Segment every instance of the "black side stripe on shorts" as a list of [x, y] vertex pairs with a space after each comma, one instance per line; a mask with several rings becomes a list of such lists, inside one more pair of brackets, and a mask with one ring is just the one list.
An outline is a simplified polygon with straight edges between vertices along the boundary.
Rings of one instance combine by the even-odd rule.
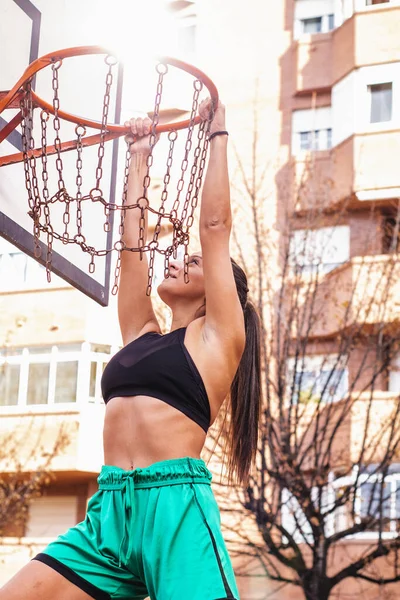
[[221, 600], [236, 600], [232, 593], [224, 571], [218, 551], [216, 541], [214, 537], [213, 533], [208, 523], [202, 508], [198, 500], [194, 486], [190, 484], [193, 490], [195, 499], [198, 506], [204, 522], [208, 530], [211, 540], [216, 558], [222, 579], [226, 594], [227, 594], [226, 598], [220, 599]]
[[111, 600], [111, 596], [109, 594], [98, 588], [83, 578], [68, 567], [56, 559], [44, 553], [40, 553], [31, 560], [36, 560], [45, 564], [52, 568], [83, 591], [96, 600]]

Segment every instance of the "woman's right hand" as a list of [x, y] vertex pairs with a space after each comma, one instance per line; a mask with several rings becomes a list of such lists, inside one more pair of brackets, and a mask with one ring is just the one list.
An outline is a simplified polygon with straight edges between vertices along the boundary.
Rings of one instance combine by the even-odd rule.
[[[129, 144], [131, 154], [142, 154], [149, 155], [151, 150], [150, 143], [150, 135], [152, 127], [152, 120], [148, 117], [142, 118], [132, 118], [123, 125], [130, 128], [130, 132], [125, 137], [126, 144]], [[156, 143], [158, 140], [160, 135], [156, 135]]]

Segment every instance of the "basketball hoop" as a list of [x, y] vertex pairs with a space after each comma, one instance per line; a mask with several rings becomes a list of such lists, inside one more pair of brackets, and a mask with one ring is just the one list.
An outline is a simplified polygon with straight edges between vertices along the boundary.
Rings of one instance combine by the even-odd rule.
[[[149, 140], [150, 152], [147, 158], [147, 168], [143, 183], [143, 193], [134, 204], [127, 205], [127, 195], [130, 154], [129, 147], [126, 153], [121, 204], [107, 202], [101, 187], [105, 142], [126, 135], [129, 129], [116, 123], [108, 123], [108, 117], [114, 68], [119, 62], [107, 49], [99, 46], [81, 46], [48, 54], [31, 63], [13, 88], [0, 99], [0, 115], [6, 108], [20, 106], [20, 111], [0, 132], [0, 143], [20, 124], [22, 132], [22, 152], [0, 157], [0, 167], [19, 162], [24, 164], [25, 187], [28, 195], [29, 215], [32, 219], [36, 259], [40, 256], [39, 238], [42, 233], [46, 235], [47, 247], [46, 263], [47, 279], [51, 280], [51, 264], [53, 240], [58, 239], [64, 244], [76, 244], [90, 256], [89, 273], [95, 271], [95, 257], [117, 251], [117, 258], [112, 293], [117, 294], [122, 251], [140, 252], [141, 259], [144, 252], [149, 252], [147, 295], [151, 293], [156, 252], [164, 256], [164, 276], [169, 277], [169, 260], [180, 245], [184, 247], [184, 263], [185, 281], [188, 282], [188, 254], [189, 232], [192, 225], [201, 187], [208, 147], [208, 134], [213, 114], [207, 122], [198, 117], [199, 95], [205, 85], [215, 107], [218, 102], [218, 93], [212, 81], [198, 69], [179, 60], [167, 57], [157, 58], [155, 67], [158, 79], [154, 106], [151, 115], [152, 124]], [[59, 72], [65, 59], [85, 55], [104, 55], [106, 70], [101, 122], [64, 111], [59, 95]], [[164, 80], [170, 67], [180, 69], [193, 78], [193, 95], [189, 118], [178, 122], [160, 124], [160, 114]], [[87, 202], [100, 203], [104, 210], [104, 232], [111, 230], [113, 213], [120, 211], [119, 238], [110, 248], [96, 248], [88, 243], [82, 216], [82, 205]], [[158, 134], [168, 132], [168, 153], [162, 187], [160, 206], [157, 210], [150, 206], [148, 194], [151, 183], [151, 168], [153, 164], [153, 151]], [[170, 194], [171, 169], [174, 159], [175, 144], [180, 130], [186, 130], [183, 157], [180, 164], [180, 173], [171, 210], [166, 210], [166, 202]], [[83, 147], [98, 145], [95, 186], [88, 190], [82, 191]], [[137, 209], [141, 211], [137, 246], [128, 248], [122, 240], [126, 210]], [[51, 104], [32, 91], [32, 80], [36, 73], [46, 67], [51, 68], [53, 97]], [[76, 151], [76, 187], [73, 193], [67, 190], [63, 175], [63, 152]], [[173, 230], [171, 243], [164, 249], [159, 246], [159, 237], [162, 225], [167, 222]], [[157, 220], [151, 241], [144, 239], [146, 211], [154, 214]], [[62, 120], [75, 123], [75, 139], [62, 141], [60, 132]], [[51, 189], [47, 157], [55, 155], [57, 190]], [[56, 203], [63, 208], [61, 228], [52, 220], [50, 208]], [[37, 108], [40, 112], [40, 146], [35, 148], [34, 112]], [[48, 144], [49, 120], [55, 133], [54, 144]], [[100, 132], [94, 135], [86, 136], [89, 127]], [[73, 227], [71, 221], [72, 207], [76, 217]]]

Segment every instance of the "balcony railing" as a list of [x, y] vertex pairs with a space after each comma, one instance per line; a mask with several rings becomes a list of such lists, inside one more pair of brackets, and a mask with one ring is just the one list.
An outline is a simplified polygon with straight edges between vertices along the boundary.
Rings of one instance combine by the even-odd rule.
[[[103, 370], [110, 358], [110, 352], [97, 352], [92, 350], [89, 343], [85, 342], [80, 345], [72, 346], [54, 346], [50, 348], [24, 348], [19, 350], [5, 351], [0, 355], [0, 415], [5, 408], [9, 414], [11, 407], [15, 407], [15, 411], [27, 410], [31, 407], [91, 403], [102, 403], [100, 383]], [[108, 348], [112, 353], [117, 349]]]
[[[0, 461], [0, 471], [11, 472], [16, 470], [31, 471], [40, 468], [46, 461], [48, 456], [52, 456], [50, 467], [51, 471], [98, 473], [103, 460], [102, 445], [102, 434], [104, 415], [104, 403], [102, 399], [100, 383], [103, 370], [115, 349], [108, 347], [109, 352], [96, 352], [90, 344], [86, 342], [75, 347], [54, 347], [47, 349], [25, 348], [0, 357], [0, 439], [12, 439], [8, 443], [18, 448], [17, 463], [12, 452]], [[61, 435], [65, 441], [61, 449], [54, 452]]]

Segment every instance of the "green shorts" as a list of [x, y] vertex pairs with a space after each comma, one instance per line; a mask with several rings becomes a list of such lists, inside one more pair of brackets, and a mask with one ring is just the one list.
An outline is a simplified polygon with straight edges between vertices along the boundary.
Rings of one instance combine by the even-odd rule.
[[128, 471], [112, 466], [104, 466], [98, 478], [99, 490], [89, 501], [86, 519], [60, 536], [35, 558], [53, 568], [96, 600], [122, 599], [142, 600], [148, 596], [153, 600], [238, 600], [239, 596], [231, 563], [221, 532], [219, 510], [210, 485], [212, 476], [202, 459], [181, 458], [154, 463], [146, 468]]

